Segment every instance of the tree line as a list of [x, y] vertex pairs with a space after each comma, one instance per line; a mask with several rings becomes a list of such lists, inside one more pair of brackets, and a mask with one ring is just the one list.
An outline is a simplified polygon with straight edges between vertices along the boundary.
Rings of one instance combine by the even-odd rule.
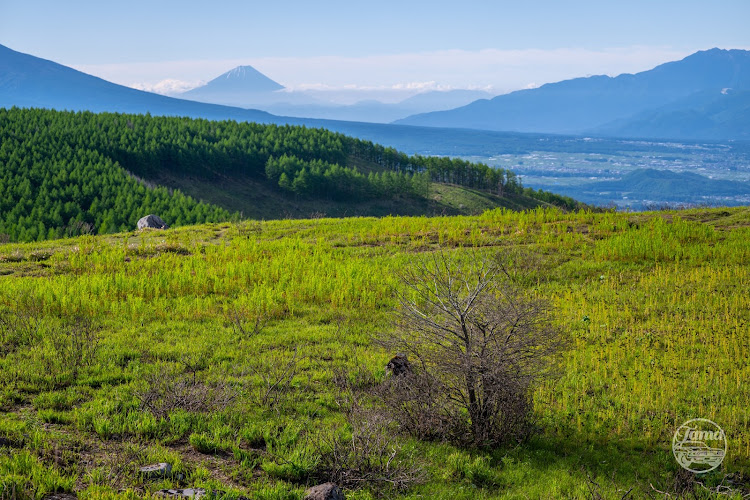
[[398, 172], [394, 171], [370, 172], [367, 176], [353, 168], [345, 167], [320, 160], [307, 161], [286, 154], [280, 157], [270, 157], [266, 164], [266, 177], [284, 190], [300, 195], [316, 196], [340, 200], [380, 198], [402, 195], [424, 196], [428, 195], [429, 179], [426, 174]]

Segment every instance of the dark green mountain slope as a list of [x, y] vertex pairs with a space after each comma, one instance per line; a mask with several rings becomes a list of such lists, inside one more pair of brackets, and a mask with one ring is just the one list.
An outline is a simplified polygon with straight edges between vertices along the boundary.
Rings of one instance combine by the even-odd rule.
[[59, 114], [51, 112], [11, 111], [0, 109], [0, 240], [31, 241], [77, 234], [84, 230], [105, 233], [134, 229], [139, 218], [150, 213], [160, 214], [171, 226], [226, 220], [231, 217], [227, 210], [200, 202], [177, 191], [173, 191], [163, 187], [147, 186], [129, 174], [99, 148], [86, 140], [70, 127], [70, 114]]
[[[0, 109], [0, 232], [17, 241], [62, 236], [70, 226], [83, 222], [93, 225], [97, 233], [132, 229], [137, 218], [154, 211], [172, 225], [227, 219], [230, 210], [255, 218], [308, 217], [312, 215], [399, 215], [473, 213], [500, 206], [516, 209], [551, 203], [574, 209], [578, 204], [572, 199], [523, 188], [513, 172], [455, 159], [404, 155], [395, 150], [321, 129], [142, 115], [17, 109]], [[180, 191], [146, 188], [136, 177]], [[201, 204], [181, 194], [180, 190], [214, 205]]]

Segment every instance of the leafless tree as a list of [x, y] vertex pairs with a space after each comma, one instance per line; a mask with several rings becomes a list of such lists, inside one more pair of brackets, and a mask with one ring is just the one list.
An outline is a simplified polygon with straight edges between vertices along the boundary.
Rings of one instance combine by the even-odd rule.
[[441, 249], [416, 260], [401, 275], [402, 286], [398, 293], [399, 303], [395, 332], [377, 341], [387, 349], [407, 355], [413, 368], [412, 373], [392, 377], [381, 387], [379, 395], [392, 410], [405, 429], [423, 437], [445, 438], [478, 446], [490, 446], [505, 441], [525, 438], [530, 431], [531, 391], [535, 383], [545, 372], [551, 359], [563, 346], [561, 332], [550, 324], [547, 304], [525, 292], [514, 284], [517, 273], [511, 274], [508, 261], [497, 255], [489, 257], [467, 252], [451, 254]]

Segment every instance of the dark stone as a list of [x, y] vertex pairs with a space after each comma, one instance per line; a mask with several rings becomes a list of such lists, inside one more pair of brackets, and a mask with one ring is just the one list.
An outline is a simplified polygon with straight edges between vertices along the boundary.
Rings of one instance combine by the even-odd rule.
[[346, 500], [343, 491], [338, 486], [333, 483], [325, 483], [320, 485], [314, 486], [306, 490], [304, 500]]
[[390, 360], [386, 366], [386, 369], [391, 372], [394, 376], [398, 376], [410, 374], [413, 371], [406, 355], [402, 354], [398, 354]]
[[171, 464], [167, 463], [160, 463], [156, 464], [153, 464], [146, 466], [140, 468], [140, 473], [144, 478], [149, 479], [156, 479], [165, 477], [171, 473]]
[[160, 217], [152, 214], [150, 214], [138, 220], [137, 225], [138, 229], [150, 228], [155, 229], [168, 229], [169, 227]]
[[15, 448], [20, 447], [19, 443], [11, 439], [6, 437], [0, 436], [0, 447], [4, 447]]

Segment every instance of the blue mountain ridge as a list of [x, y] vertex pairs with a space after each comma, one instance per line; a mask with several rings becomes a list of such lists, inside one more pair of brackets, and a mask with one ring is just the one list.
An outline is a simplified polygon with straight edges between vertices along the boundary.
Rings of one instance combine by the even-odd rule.
[[17, 52], [0, 45], [0, 107], [35, 107], [61, 110], [103, 112], [146, 113], [169, 116], [187, 116], [211, 119], [234, 119], [270, 123], [274, 121], [273, 115], [258, 110], [249, 110], [176, 99], [134, 89], [109, 82], [48, 60]]
[[[395, 122], [396, 124], [506, 131], [564, 134], [576, 134], [596, 132], [606, 135], [689, 138], [700, 137], [706, 124], [697, 123], [693, 129], [685, 130], [665, 122], [663, 128], [652, 128], [642, 133], [625, 123], [627, 119], [648, 111], [654, 111], [692, 96], [711, 92], [718, 99], [725, 88], [735, 91], [750, 90], [750, 51], [712, 49], [693, 54], [681, 60], [662, 64], [650, 70], [635, 74], [624, 74], [614, 77], [600, 75], [547, 84], [535, 89], [522, 90], [498, 96], [490, 100], [480, 100], [452, 110], [414, 115]], [[744, 136], [748, 129], [736, 130], [729, 125], [737, 120], [725, 113], [721, 118], [728, 123], [726, 127], [711, 125], [712, 131], [706, 131], [710, 138], [735, 138]], [[618, 120], [629, 133], [624, 133], [611, 124]]]

